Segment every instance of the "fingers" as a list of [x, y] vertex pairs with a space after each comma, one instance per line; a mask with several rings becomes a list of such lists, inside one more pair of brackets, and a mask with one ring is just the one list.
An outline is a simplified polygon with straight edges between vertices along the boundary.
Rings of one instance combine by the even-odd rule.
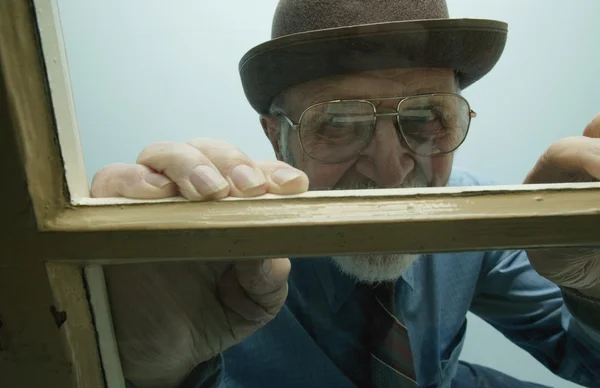
[[600, 114], [597, 114], [592, 120], [586, 127], [584, 130], [583, 136], [587, 137], [600, 138]]
[[583, 139], [579, 138], [582, 144], [581, 152], [578, 152], [579, 156], [579, 161], [586, 173], [596, 180], [600, 179], [600, 114], [597, 114], [586, 127], [583, 134]]
[[226, 142], [214, 139], [195, 139], [185, 143], [161, 143], [149, 146], [140, 155], [137, 162], [164, 174], [177, 184], [182, 195], [191, 200], [199, 200], [218, 199], [226, 196], [243, 197], [251, 197], [261, 195], [269, 192], [275, 194], [295, 194], [305, 192], [308, 188], [308, 178], [303, 172], [279, 161], [275, 161], [256, 163], [236, 147]]
[[539, 159], [534, 167], [528, 174], [523, 183], [532, 183], [585, 182], [600, 180], [600, 114], [595, 116], [583, 131], [583, 136], [574, 136], [561, 139], [550, 146]]
[[570, 182], [587, 182], [600, 179], [600, 139], [581, 136], [575, 136], [561, 139], [550, 146], [538, 161], [526, 179], [524, 183], [547, 183]]
[[307, 191], [309, 186], [309, 180], [306, 174], [302, 171], [294, 168], [285, 163], [278, 161], [266, 161], [257, 163], [269, 182], [268, 189], [269, 193], [285, 195], [299, 194]]
[[107, 167], [97, 173], [92, 184], [92, 196], [101, 197], [125, 197], [141, 199], [153, 199], [170, 197], [180, 194], [190, 200], [213, 200], [229, 196], [240, 197], [252, 197], [267, 193], [280, 194], [298, 194], [308, 190], [308, 178], [305, 173], [282, 162], [272, 161], [256, 163], [236, 147], [223, 141], [212, 139], [196, 139], [187, 143], [167, 142], [153, 144], [147, 147], [140, 153], [136, 165], [116, 164]]
[[119, 164], [112, 164], [102, 169], [94, 176], [91, 187], [91, 197], [125, 197], [137, 199], [157, 199], [175, 196], [177, 193], [177, 187], [173, 181], [161, 174], [159, 174], [146, 166], [141, 165]]
[[226, 275], [219, 285], [219, 292], [222, 303], [246, 321], [265, 323], [274, 317], [284, 303], [287, 296], [287, 282], [292, 263], [287, 259], [267, 259], [265, 260], [245, 260], [236, 263], [232, 271]]
[[600, 139], [596, 138], [592, 139], [587, 138], [583, 138], [581, 147], [578, 154], [579, 159], [578, 162], [581, 167], [580, 169], [583, 174], [579, 174], [579, 178], [578, 181], [592, 181], [600, 179]]
[[181, 194], [189, 200], [206, 200], [223, 198], [229, 195], [230, 189], [229, 184], [223, 177], [216, 166], [203, 153], [186, 143], [164, 142], [150, 145], [143, 150], [137, 159], [137, 163], [147, 166], [171, 179], [178, 187]]
[[268, 190], [268, 185], [266, 177], [254, 162], [246, 155], [236, 147], [226, 142], [214, 139], [194, 139], [187, 143], [207, 159], [211, 161], [224, 179], [228, 182], [230, 190], [228, 195], [238, 197], [249, 197], [265, 194]]
[[194, 139], [189, 143], [211, 160], [230, 184], [231, 189], [230, 196], [254, 196], [264, 194], [268, 192], [274, 194], [298, 194], [304, 192], [308, 189], [308, 178], [305, 173], [280, 161], [273, 161], [255, 162], [236, 147], [223, 141], [212, 139]]
[[[583, 137], [569, 137], [553, 144], [547, 152], [546, 157], [549, 163], [571, 173], [589, 175], [596, 179], [600, 179], [600, 139]], [[586, 181], [589, 180], [589, 176], [584, 179], [578, 179]]]

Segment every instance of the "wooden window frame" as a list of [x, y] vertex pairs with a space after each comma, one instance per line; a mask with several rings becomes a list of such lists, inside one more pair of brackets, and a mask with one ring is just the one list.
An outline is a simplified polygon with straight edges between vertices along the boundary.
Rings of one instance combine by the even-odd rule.
[[245, 258], [396, 252], [439, 252], [517, 248], [573, 246], [597, 246], [600, 242], [600, 184], [593, 183], [386, 190], [315, 192], [286, 197], [268, 195], [251, 199], [231, 199], [202, 203], [176, 199], [153, 201], [90, 198], [85, 173], [58, 14], [55, 0], [4, 0], [0, 2], [0, 153], [4, 170], [0, 210], [0, 379], [3, 387], [113, 388], [123, 386], [102, 272], [102, 265], [136, 262], [184, 260], [221, 260]]

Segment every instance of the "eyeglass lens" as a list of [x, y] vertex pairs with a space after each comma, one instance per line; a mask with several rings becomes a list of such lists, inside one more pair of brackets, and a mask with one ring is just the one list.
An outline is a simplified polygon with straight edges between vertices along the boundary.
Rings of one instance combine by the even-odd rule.
[[[315, 105], [306, 110], [301, 119], [300, 128], [300, 138], [305, 152], [312, 158], [325, 162], [337, 162], [355, 157], [370, 143], [376, 126], [375, 106], [367, 101], [342, 101], [321, 103]], [[454, 151], [465, 139], [470, 123], [470, 108], [466, 100], [458, 95], [441, 95], [413, 96], [400, 101], [397, 108], [396, 120], [399, 137], [414, 153], [425, 156], [438, 155]]]

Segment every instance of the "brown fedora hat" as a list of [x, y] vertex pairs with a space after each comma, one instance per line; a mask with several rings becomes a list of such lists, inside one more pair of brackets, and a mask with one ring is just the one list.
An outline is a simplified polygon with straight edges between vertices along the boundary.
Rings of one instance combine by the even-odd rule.
[[240, 60], [239, 69], [244, 92], [252, 107], [259, 113], [267, 113], [273, 98], [287, 88], [306, 81], [339, 74], [391, 68], [451, 68], [456, 72], [460, 85], [463, 89], [477, 81], [491, 70], [499, 59], [505, 47], [507, 35], [507, 24], [500, 21], [481, 19], [449, 19], [446, 0], [281, 0], [276, 8], [272, 28], [272, 39], [249, 50]]

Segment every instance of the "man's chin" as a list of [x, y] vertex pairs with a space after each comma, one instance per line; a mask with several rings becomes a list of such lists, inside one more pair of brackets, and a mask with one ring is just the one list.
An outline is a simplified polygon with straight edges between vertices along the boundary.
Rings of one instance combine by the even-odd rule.
[[409, 254], [394, 254], [390, 255], [367, 255], [345, 256], [336, 256], [332, 257], [334, 262], [341, 272], [356, 279], [360, 283], [372, 284], [395, 281], [400, 278], [405, 271], [415, 262], [419, 255]]

